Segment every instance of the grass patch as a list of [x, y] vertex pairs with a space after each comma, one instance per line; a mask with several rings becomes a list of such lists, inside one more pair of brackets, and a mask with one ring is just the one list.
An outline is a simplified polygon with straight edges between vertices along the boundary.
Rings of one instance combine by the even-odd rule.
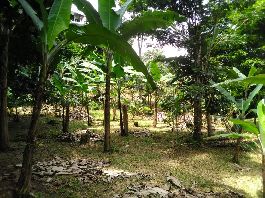
[[[50, 184], [42, 183], [43, 187], [34, 189], [38, 197], [111, 197], [118, 193], [124, 192], [127, 186], [134, 184], [147, 183], [157, 185], [164, 185], [166, 176], [172, 175], [179, 179], [186, 187], [193, 187], [205, 191], [223, 191], [229, 189], [243, 193], [247, 197], [257, 197], [261, 189], [261, 156], [259, 152], [253, 150], [243, 151], [240, 157], [241, 163], [239, 167], [230, 162], [233, 154], [233, 147], [214, 147], [193, 145], [189, 143], [190, 135], [188, 132], [184, 132], [172, 133], [165, 124], [159, 123], [157, 128], [150, 127], [153, 121], [148, 119], [140, 121], [140, 127], [133, 127], [133, 123], [130, 123], [130, 129], [139, 131], [148, 129], [152, 135], [148, 137], [136, 137], [131, 134], [126, 137], [121, 137], [117, 131], [119, 128], [117, 121], [111, 123], [112, 128], [111, 138], [112, 152], [108, 153], [103, 153], [103, 142], [82, 145], [75, 143], [66, 143], [55, 141], [54, 137], [61, 132], [61, 126], [60, 119], [49, 117], [42, 117], [38, 128], [39, 138], [37, 147], [37, 151], [34, 156], [35, 161], [51, 160], [56, 156], [66, 159], [86, 158], [96, 160], [107, 160], [111, 162], [111, 168], [150, 175], [149, 179], [132, 179], [116, 180], [110, 183], [106, 183], [102, 181], [86, 184], [83, 183], [73, 176], [55, 177]], [[72, 121], [70, 127], [72, 132], [81, 129], [87, 129], [86, 121]], [[103, 134], [103, 129], [102, 125], [95, 125], [89, 128], [98, 134]], [[54, 119], [60, 123], [57, 125], [50, 125], [46, 123], [50, 119]], [[99, 111], [97, 116], [102, 116]], [[33, 186], [38, 184], [33, 182]], [[0, 155], [0, 159], [4, 159]]]

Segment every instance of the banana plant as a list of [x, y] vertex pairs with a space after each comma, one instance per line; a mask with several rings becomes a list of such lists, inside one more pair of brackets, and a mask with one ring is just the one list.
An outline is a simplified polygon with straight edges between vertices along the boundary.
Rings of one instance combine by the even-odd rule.
[[[212, 81], [213, 86], [217, 88], [217, 90], [221, 92], [225, 97], [235, 105], [239, 113], [239, 114], [236, 119], [231, 119], [230, 121], [234, 123], [235, 126], [242, 126], [242, 123], [246, 123], [248, 122], [244, 121], [247, 114], [253, 111], [249, 109], [250, 105], [254, 98], [258, 93], [261, 89], [263, 85], [259, 84], [252, 90], [248, 96], [246, 96], [248, 91], [250, 87], [249, 85], [242, 83], [241, 83], [243, 86], [245, 90], [245, 98], [241, 98], [238, 100], [233, 96], [225, 89], [220, 85], [223, 84], [234, 82], [233, 80], [229, 80], [223, 83], [215, 84]], [[253, 137], [253, 135], [245, 134], [247, 133], [242, 133], [242, 127], [235, 127], [237, 131], [232, 131], [232, 133], [216, 135], [206, 139], [228, 138], [237, 140], [235, 152], [233, 158], [234, 163], [239, 163], [239, 158], [240, 144], [243, 138], [244, 139]], [[243, 79], [247, 78], [246, 76], [237, 69], [233, 68], [236, 73], [238, 74], [239, 78], [239, 79]], [[249, 72], [248, 77], [250, 77], [255, 74], [256, 70], [256, 68], [252, 67]]]
[[158, 28], [164, 28], [170, 26], [175, 21], [182, 21], [185, 19], [174, 12], [165, 12], [161, 11], [151, 12], [149, 11], [144, 14], [129, 21], [123, 22], [123, 17], [128, 7], [132, 2], [134, 0], [128, 0], [122, 5], [118, 11], [114, 11], [115, 4], [115, 0], [98, 0], [98, 12], [85, 0], [74, 0], [74, 4], [84, 13], [89, 21], [89, 24], [81, 27], [73, 26], [68, 33], [68, 38], [74, 42], [85, 43], [100, 46], [104, 48], [104, 56], [106, 68], [106, 79], [105, 97], [104, 120], [105, 135], [104, 138], [104, 151], [110, 151], [110, 83], [113, 58], [113, 54], [116, 53], [123, 57], [126, 61], [130, 62], [136, 71], [143, 73], [153, 88], [157, 87], [156, 86], [152, 78], [144, 64], [128, 42], [128, 40], [139, 33], [147, 33]]
[[40, 14], [38, 15], [36, 11], [32, 7], [26, 0], [17, 0], [31, 19], [34, 24], [39, 32], [40, 43], [40, 50], [42, 54], [42, 59], [40, 63], [41, 66], [40, 69], [38, 81], [36, 84], [36, 89], [34, 99], [33, 111], [30, 126], [28, 132], [27, 144], [26, 145], [23, 156], [23, 161], [20, 176], [18, 182], [18, 190], [17, 192], [19, 196], [28, 194], [30, 190], [30, 185], [32, 173], [32, 168], [33, 150], [35, 146], [36, 134], [36, 128], [40, 113], [42, 104], [43, 93], [45, 89], [45, 83], [47, 78], [49, 67], [53, 60], [55, 56], [66, 41], [59, 42], [54, 45], [57, 37], [61, 32], [68, 28], [70, 21], [70, 17], [72, 0], [54, 0], [52, 6], [48, 10], [44, 4], [44, 0], [36, 0], [39, 6]]
[[68, 62], [63, 62], [58, 65], [58, 69], [57, 70], [53, 75], [51, 79], [51, 82], [56, 89], [58, 94], [60, 98], [63, 109], [62, 120], [62, 131], [64, 134], [69, 133], [70, 110], [70, 102], [71, 98], [70, 94], [73, 89], [74, 88], [73, 83], [74, 80], [66, 76], [69, 76], [69, 70], [68, 68], [70, 67]]
[[254, 123], [242, 120], [234, 120], [233, 122], [236, 124], [240, 125], [242, 128], [244, 130], [250, 134], [248, 135], [252, 134], [252, 136], [247, 136], [253, 138], [253, 135], [257, 137], [258, 137], [262, 154], [262, 170], [263, 188], [263, 197], [265, 197], [265, 155], [265, 101], [264, 99], [259, 102], [256, 110], [258, 118], [258, 125], [257, 127]]
[[96, 66], [89, 62], [83, 62], [83, 63], [74, 68], [71, 68], [70, 71], [75, 82], [75, 88], [81, 95], [81, 104], [85, 106], [87, 114], [87, 125], [91, 127], [90, 111], [89, 106], [90, 100], [89, 95], [95, 91], [97, 84], [104, 82], [104, 78], [102, 70], [101, 70]]

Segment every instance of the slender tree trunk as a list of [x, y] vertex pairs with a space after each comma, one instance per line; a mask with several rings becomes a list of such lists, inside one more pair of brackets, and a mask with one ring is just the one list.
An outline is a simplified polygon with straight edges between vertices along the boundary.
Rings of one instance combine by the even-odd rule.
[[26, 145], [23, 155], [23, 159], [22, 166], [20, 174], [17, 185], [17, 191], [18, 197], [25, 196], [29, 194], [30, 190], [30, 186], [32, 174], [33, 153], [36, 143], [36, 129], [42, 106], [43, 97], [43, 93], [45, 88], [45, 82], [47, 78], [47, 73], [48, 65], [47, 60], [47, 55], [48, 54], [44, 53], [47, 50], [43, 50], [43, 66], [42, 64], [41, 69], [38, 82], [37, 82], [35, 94], [34, 98], [34, 102], [32, 116], [27, 138]]
[[16, 104], [15, 111], [15, 116], [14, 120], [15, 122], [19, 122], [20, 121], [19, 118], [18, 108]]
[[150, 92], [149, 96], [150, 94], [149, 101], [149, 107], [152, 111], [152, 94]]
[[106, 83], [105, 92], [104, 117], [104, 128], [105, 132], [104, 139], [104, 152], [109, 152], [110, 150], [110, 85], [111, 74], [112, 54], [109, 50], [107, 50], [105, 55], [106, 57]]
[[194, 101], [194, 128], [193, 139], [196, 141], [201, 141], [202, 137], [201, 131], [202, 123], [202, 113], [201, 100], [198, 96]]
[[114, 106], [113, 109], [113, 116], [112, 120], [115, 121], [116, 121], [116, 106]]
[[212, 136], [213, 134], [212, 121], [212, 117], [209, 112], [210, 111], [206, 110], [206, 114], [207, 126], [208, 137]]
[[123, 116], [121, 101], [121, 89], [120, 82], [118, 82], [118, 91], [117, 89], [118, 95], [118, 105], [120, 116], [120, 135], [123, 136], [125, 135], [124, 127]]
[[240, 143], [242, 142], [242, 138], [238, 138], [236, 142], [236, 144], [234, 154], [232, 160], [233, 162], [239, 164], [240, 160], [239, 162], [240, 148]]
[[[238, 138], [236, 142], [236, 144], [234, 154], [232, 160], [233, 162], [239, 164], [240, 160], [239, 162], [240, 148], [240, 143], [242, 142], [243, 138]], [[237, 127], [237, 133], [241, 134], [242, 132], [242, 128], [241, 125], [238, 129]], [[241, 119], [242, 121], [244, 117], [245, 116], [243, 116], [239, 118]]]
[[69, 129], [70, 115], [70, 107], [69, 102], [66, 102], [65, 107], [65, 112], [63, 124], [63, 131], [64, 135], [65, 133], [69, 133]]
[[92, 125], [90, 117], [90, 113], [89, 104], [86, 105], [87, 117], [87, 123], [88, 127]]
[[[194, 128], [193, 139], [196, 141], [200, 142], [202, 139], [202, 134], [201, 130], [202, 126], [202, 95], [201, 90], [197, 91], [197, 92], [194, 96]], [[202, 42], [201, 27], [198, 23], [195, 27], [194, 44], [195, 42], [194, 50], [195, 66], [197, 70], [203, 71], [202, 56]], [[195, 75], [195, 85], [199, 87], [202, 85], [203, 78], [202, 78], [201, 74], [196, 72], [194, 75]], [[200, 11], [198, 12], [202, 12], [202, 8], [200, 5]]]
[[3, 46], [0, 46], [1, 51], [3, 52], [0, 52], [0, 149], [1, 151], [5, 151], [9, 149], [10, 145], [9, 144], [8, 123], [7, 106], [7, 89], [8, 91], [7, 83], [8, 63], [9, 40], [10, 29], [3, 27], [3, 34], [1, 34], [1, 37], [4, 37], [4, 41]]
[[128, 110], [127, 105], [123, 105], [122, 108], [123, 112], [123, 116], [124, 130], [124, 134], [123, 132], [122, 136], [128, 136]]
[[155, 99], [154, 104], [154, 114], [153, 127], [156, 127], [157, 125], [157, 116], [158, 112], [157, 105], [158, 101], [157, 100], [157, 91], [155, 92], [154, 101]]

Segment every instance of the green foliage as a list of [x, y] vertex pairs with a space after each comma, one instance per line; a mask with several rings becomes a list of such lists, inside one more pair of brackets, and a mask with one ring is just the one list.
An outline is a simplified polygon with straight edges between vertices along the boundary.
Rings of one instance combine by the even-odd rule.
[[[251, 77], [247, 77], [236, 68], [233, 68], [235, 72], [239, 75], [239, 78], [231, 80], [228, 80], [222, 83], [216, 84], [212, 85], [215, 87], [229, 100], [236, 105], [236, 106], [241, 112], [242, 116], [245, 116], [245, 114], [248, 110], [250, 106], [250, 105], [254, 98], [259, 92], [263, 86], [262, 84], [257, 85], [254, 90], [251, 91], [247, 98], [241, 98], [240, 100], [236, 101], [235, 97], [233, 96], [227, 91], [222, 87], [221, 88], [220, 84], [225, 84], [233, 82], [237, 82], [237, 81], [241, 83], [242, 86], [243, 84], [244, 89], [247, 89], [249, 85], [247, 84], [245, 84], [245, 80], [250, 78], [254, 78], [251, 76], [256, 72], [256, 68], [255, 67], [251, 67], [251, 68], [248, 75]], [[213, 84], [213, 82], [211, 83]]]
[[263, 154], [265, 151], [265, 104], [264, 99], [260, 101], [257, 108], [257, 111], [259, 122], [260, 140], [260, 141], [262, 148]]
[[94, 24], [90, 24], [85, 26], [79, 27], [73, 26], [69, 32], [67, 34], [67, 38], [75, 42], [91, 44], [97, 46], [104, 46], [111, 49], [112, 50], [117, 53], [118, 53], [130, 62], [136, 71], [141, 72], [145, 75], [148, 81], [154, 89], [156, 86], [151, 76], [148, 72], [147, 69], [144, 64], [136, 53], [133, 49], [130, 44], [129, 44], [116, 34], [103, 27], [99, 25]]
[[260, 84], [264, 85], [265, 83], [265, 74], [258, 74], [258, 75], [245, 78], [246, 79], [242, 79], [242, 82], [249, 84]]
[[229, 134], [225, 134], [215, 135], [210, 137], [204, 138], [207, 140], [223, 139], [238, 139], [240, 138], [251, 139], [255, 137], [253, 134], [244, 133], [238, 134], [240, 133], [227, 133]]
[[230, 122], [231, 120], [234, 124], [239, 125], [246, 131], [254, 134], [257, 135], [259, 134], [259, 130], [258, 129], [254, 123], [243, 120], [235, 119], [231, 119]]
[[140, 33], [151, 33], [152, 30], [159, 28], [166, 28], [171, 25], [175, 21], [181, 22], [184, 21], [184, 18], [174, 12], [170, 11], [148, 11], [146, 12], [145, 12], [139, 16], [134, 18], [133, 20], [124, 22], [120, 28], [121, 34], [124, 39], [127, 40], [136, 35]]
[[58, 35], [59, 33], [68, 28], [70, 21], [70, 16], [71, 10], [72, 0], [55, 0], [49, 12], [48, 19], [47, 41], [49, 48], [50, 49], [51, 49], [54, 43], [53, 43]]
[[264, 85], [257, 85], [255, 89], [250, 93], [248, 97], [243, 103], [243, 112], [246, 112], [249, 108], [250, 105], [253, 100], [254, 97], [256, 96], [263, 86]]
[[[72, 2], [72, 0], [55, 0], [52, 5], [51, 9], [50, 10], [48, 15], [46, 9], [44, 6], [44, 2], [42, 1], [38, 1], [41, 11], [41, 20], [37, 15], [37, 14], [26, 0], [19, 0], [20, 3], [26, 12], [31, 18], [33, 22], [38, 29], [41, 33], [41, 38], [43, 46], [44, 45], [43, 49], [45, 54], [49, 52], [54, 53], [53, 51], [50, 51], [53, 46], [54, 42], [57, 37], [59, 33], [68, 28], [70, 21], [70, 15], [71, 11], [70, 10]], [[46, 49], [46, 44], [48, 47], [48, 49]], [[49, 56], [47, 57], [51, 57], [53, 56]], [[49, 60], [46, 61], [49, 62]]]
[[151, 107], [144, 106], [142, 108], [141, 106], [140, 112], [143, 112], [144, 115], [152, 115], [153, 113], [153, 111], [149, 108]]
[[113, 9], [114, 6], [115, 8], [115, 1], [113, 0], [99, 0], [98, 3], [98, 12], [102, 20], [103, 26], [107, 29], [113, 32], [115, 32], [119, 26], [119, 23], [120, 17]]
[[158, 63], [153, 61], [152, 60], [149, 64], [150, 70], [150, 72], [153, 78], [156, 82], [160, 80], [161, 78], [161, 74], [160, 70], [158, 66]]

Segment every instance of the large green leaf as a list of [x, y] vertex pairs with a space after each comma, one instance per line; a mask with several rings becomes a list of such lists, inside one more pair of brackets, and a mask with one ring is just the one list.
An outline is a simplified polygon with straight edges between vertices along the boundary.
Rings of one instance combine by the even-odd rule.
[[159, 81], [161, 77], [161, 73], [159, 67], [158, 68], [158, 63], [153, 61], [152, 60], [149, 64], [150, 68], [150, 72], [152, 76], [155, 81]]
[[37, 28], [40, 32], [41, 31], [43, 27], [43, 23], [39, 18], [37, 15], [37, 14], [26, 0], [18, 0], [18, 1], [21, 5], [27, 14], [28, 15], [30, 16], [34, 24]]
[[89, 23], [91, 23], [102, 24], [102, 22], [98, 13], [89, 1], [85, 0], [73, 0], [73, 3], [76, 5], [78, 9], [84, 13]]
[[257, 71], [258, 70], [254, 67], [256, 66], [252, 66], [249, 72], [248, 77], [250, 77], [254, 75]]
[[216, 84], [212, 81], [211, 80], [212, 85], [213, 83], [214, 85], [218, 91], [222, 93], [226, 98], [236, 105], [238, 109], [242, 109], [241, 103], [240, 103], [236, 101], [234, 96], [233, 96], [227, 91], [222, 87], [220, 85]]
[[113, 74], [115, 78], [120, 78], [125, 76], [125, 73], [123, 67], [119, 66], [121, 65], [117, 65], [113, 67]]
[[235, 124], [240, 125], [244, 130], [255, 134], [256, 135], [260, 134], [259, 133], [259, 130], [258, 129], [254, 123], [242, 120], [236, 119], [232, 119], [229, 121], [231, 121]]
[[260, 141], [262, 146], [263, 154], [265, 151], [265, 103], [264, 99], [262, 100], [258, 103], [257, 111], [259, 123], [260, 139]]
[[174, 21], [176, 21], [180, 22], [184, 21], [184, 17], [181, 16], [171, 11], [148, 11], [130, 21], [124, 22], [120, 28], [121, 36], [122, 34], [123, 38], [127, 40], [134, 36], [135, 36], [140, 33], [151, 33], [149, 32], [158, 28], [166, 28], [171, 25], [172, 25]]
[[120, 17], [113, 9], [115, 6], [115, 1], [113, 0], [99, 0], [98, 3], [98, 11], [104, 27], [111, 31], [115, 32], [117, 29], [119, 25], [119, 21]]
[[243, 112], [246, 112], [248, 109], [253, 99], [258, 93], [262, 87], [264, 85], [257, 85], [255, 89], [250, 93], [246, 101], [243, 102]]
[[260, 74], [255, 76], [249, 77], [248, 77], [242, 80], [242, 81], [247, 83], [248, 84], [261, 84], [265, 85], [265, 74]]
[[66, 88], [65, 85], [66, 85], [63, 81], [59, 76], [60, 75], [54, 74], [52, 80], [52, 81], [54, 85], [58, 90], [61, 96], [65, 96], [66, 92]]
[[48, 20], [48, 27], [47, 38], [47, 42], [49, 49], [51, 49], [55, 40], [59, 33], [68, 28], [70, 21], [70, 17], [72, 0], [54, 0], [53, 4], [49, 13]]
[[104, 46], [109, 48], [116, 53], [120, 54], [122, 56], [130, 62], [136, 71], [141, 72], [145, 75], [148, 81], [154, 89], [156, 86], [153, 79], [149, 73], [146, 67], [129, 43], [122, 38], [116, 34], [101, 26], [96, 24], [88, 24], [88, 25], [80, 27], [74, 26], [73, 25], [69, 32], [68, 30], [67, 36], [68, 40], [71, 40], [75, 42], [95, 45], [96, 46]]

